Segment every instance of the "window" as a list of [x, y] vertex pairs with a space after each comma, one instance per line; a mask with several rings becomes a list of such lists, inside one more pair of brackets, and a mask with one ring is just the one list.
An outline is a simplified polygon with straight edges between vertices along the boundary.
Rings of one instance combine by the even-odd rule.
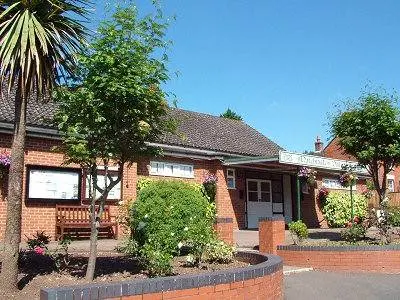
[[[120, 200], [121, 198], [121, 180], [119, 183], [114, 186], [108, 194], [107, 199], [108, 200]], [[97, 179], [97, 184], [100, 188], [104, 188], [105, 186], [104, 177], [104, 173], [100, 172], [98, 172]], [[89, 195], [90, 177], [86, 175], [86, 180], [85, 193], [86, 199], [89, 199]], [[110, 173], [113, 180], [116, 180], [118, 176], [116, 174], [114, 177], [112, 170]], [[98, 199], [100, 196], [100, 192], [96, 190], [96, 195]], [[111, 183], [110, 182], [108, 178], [107, 179], [107, 184]]]
[[235, 177], [235, 170], [233, 169], [227, 169], [227, 185], [228, 189], [234, 189], [236, 188]]
[[340, 182], [339, 179], [329, 178], [323, 178], [322, 182], [322, 186], [327, 188], [330, 189], [350, 189], [350, 187], [343, 187]]
[[67, 201], [78, 200], [80, 199], [81, 183], [81, 171], [80, 169], [34, 166], [29, 166], [27, 172], [28, 193], [27, 198], [30, 200], [63, 200]]
[[150, 175], [157, 175], [162, 176], [177, 177], [190, 178], [194, 178], [194, 170], [193, 165], [177, 164], [178, 163], [163, 162], [151, 161], [150, 164], [150, 172], [149, 170]]
[[395, 180], [394, 175], [390, 174], [388, 174], [387, 177], [387, 188], [389, 192], [394, 192], [395, 190]]

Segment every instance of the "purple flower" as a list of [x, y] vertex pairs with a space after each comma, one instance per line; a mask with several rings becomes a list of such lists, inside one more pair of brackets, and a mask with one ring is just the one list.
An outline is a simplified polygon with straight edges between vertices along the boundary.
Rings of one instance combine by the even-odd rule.
[[9, 167], [11, 162], [10, 157], [8, 154], [4, 153], [3, 153], [1, 154], [0, 155], [0, 165], [8, 168]]
[[214, 174], [207, 174], [204, 179], [203, 182], [203, 184], [207, 184], [212, 183], [214, 184], [218, 182], [218, 177]]

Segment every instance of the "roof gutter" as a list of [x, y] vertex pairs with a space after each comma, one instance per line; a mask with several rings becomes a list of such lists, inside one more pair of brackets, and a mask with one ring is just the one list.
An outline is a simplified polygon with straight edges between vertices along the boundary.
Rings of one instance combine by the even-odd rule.
[[229, 159], [225, 160], [223, 164], [224, 165], [228, 166], [245, 164], [254, 163], [272, 162], [276, 162], [279, 161], [279, 157], [253, 157], [255, 158], [249, 157], [244, 157], [242, 156], [241, 158], [237, 158]]

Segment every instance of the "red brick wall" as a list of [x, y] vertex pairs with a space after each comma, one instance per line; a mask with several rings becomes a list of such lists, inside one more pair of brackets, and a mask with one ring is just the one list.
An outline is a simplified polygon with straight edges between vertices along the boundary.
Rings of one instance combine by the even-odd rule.
[[220, 239], [230, 245], [234, 245], [233, 234], [233, 219], [231, 218], [222, 218], [218, 217], [214, 225], [214, 229]]
[[342, 271], [351, 272], [366, 272], [389, 273], [400, 273], [400, 250], [374, 251], [308, 251], [303, 249], [298, 251], [292, 250], [278, 250], [277, 254], [283, 259], [285, 265], [305, 267], [311, 267], [320, 270]]
[[123, 300], [161, 300], [165, 299], [194, 300], [218, 299], [225, 300], [241, 299], [245, 300], [272, 299], [283, 299], [282, 283], [283, 277], [282, 269], [277, 272], [266, 276], [253, 279], [224, 284], [220, 284], [213, 286], [208, 286], [197, 288], [178, 290], [149, 294], [130, 296], [126, 296], [117, 298]]
[[285, 222], [283, 217], [281, 218], [268, 218], [259, 222], [259, 251], [262, 253], [277, 254], [277, 246], [284, 244], [285, 240]]
[[356, 161], [356, 159], [352, 156], [346, 153], [342, 147], [338, 144], [338, 142], [337, 138], [335, 138], [324, 148], [323, 152], [325, 157], [333, 158], [337, 159], [348, 160]]
[[[25, 199], [26, 175], [26, 169], [24, 173], [23, 185], [24, 189], [23, 194], [22, 221], [22, 236], [24, 241], [25, 236], [30, 236], [36, 233], [36, 231], [44, 231], [49, 235], [55, 237], [55, 202], [44, 203], [42, 202], [27, 202]], [[63, 162], [63, 154], [55, 152], [51, 149], [55, 146], [59, 146], [60, 142], [52, 140], [40, 138], [32, 138], [28, 137], [26, 142], [25, 163], [27, 165], [52, 166], [61, 167]], [[131, 167], [125, 169], [123, 181], [121, 185], [123, 197], [127, 199], [133, 198], [136, 193], [136, 164]], [[2, 239], [4, 234], [6, 219], [6, 203], [5, 194], [7, 190], [7, 186], [5, 182], [1, 191], [0, 206], [0, 239]], [[9, 154], [11, 145], [11, 135], [0, 134], [0, 152], [7, 151]], [[111, 211], [112, 215], [116, 216], [118, 208], [113, 201], [109, 203], [114, 203], [111, 207]], [[74, 164], [67, 167], [79, 167]]]

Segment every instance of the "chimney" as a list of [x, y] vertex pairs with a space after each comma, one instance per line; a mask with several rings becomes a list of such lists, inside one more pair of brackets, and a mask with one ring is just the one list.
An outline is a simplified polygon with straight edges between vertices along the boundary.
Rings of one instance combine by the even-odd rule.
[[320, 153], [322, 153], [323, 149], [323, 143], [320, 138], [319, 136], [316, 137], [315, 146], [315, 152]]

